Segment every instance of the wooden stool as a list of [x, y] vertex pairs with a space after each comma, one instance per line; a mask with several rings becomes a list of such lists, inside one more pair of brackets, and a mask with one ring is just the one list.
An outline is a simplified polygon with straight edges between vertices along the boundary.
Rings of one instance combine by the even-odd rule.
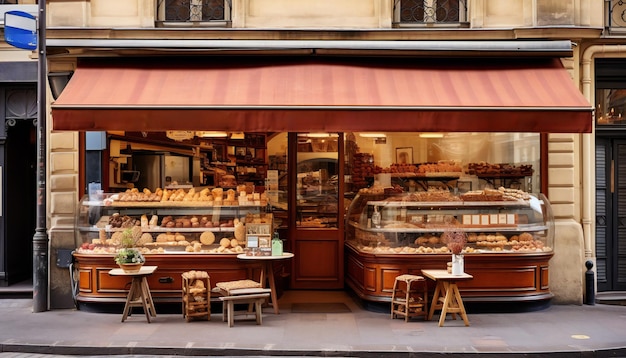
[[421, 276], [406, 274], [396, 277], [394, 284], [391, 301], [391, 318], [393, 319], [399, 316], [403, 316], [406, 323], [410, 317], [422, 316], [426, 319], [428, 318], [427, 301], [427, 291], [426, 280]]
[[[262, 288], [260, 283], [249, 279], [224, 282], [218, 282], [212, 292], [218, 293], [223, 297], [218, 297], [223, 303], [223, 321], [228, 320], [229, 327], [234, 326], [234, 316], [237, 314], [250, 314], [254, 313], [256, 317], [256, 321], [259, 326], [262, 322], [262, 304], [270, 297], [271, 289]], [[248, 311], [240, 311], [236, 312], [234, 308], [236, 304], [248, 304]]]
[[[238, 291], [246, 291], [251, 293], [235, 292], [228, 296], [219, 297], [219, 299], [223, 301], [223, 321], [228, 320], [228, 326], [231, 327], [234, 325], [234, 319], [235, 315], [242, 314], [246, 315], [250, 314], [254, 311], [257, 326], [262, 324], [262, 304], [270, 297], [270, 289], [259, 289], [242, 289]], [[235, 304], [248, 304], [248, 311], [235, 311]], [[255, 291], [260, 293], [253, 293]]]

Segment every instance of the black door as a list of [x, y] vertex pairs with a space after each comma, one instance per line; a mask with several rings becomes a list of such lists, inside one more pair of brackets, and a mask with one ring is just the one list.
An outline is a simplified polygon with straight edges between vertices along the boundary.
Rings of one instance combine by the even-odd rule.
[[626, 290], [626, 139], [596, 138], [596, 261], [598, 291], [621, 291]]
[[2, 196], [0, 211], [0, 244], [2, 248], [0, 260], [0, 285], [7, 286], [32, 279], [32, 259], [33, 255], [32, 244], [35, 226], [36, 192], [36, 128], [37, 106], [36, 86], [24, 87], [0, 88], [0, 107], [4, 116], [4, 127], [2, 131], [3, 142], [0, 149], [0, 173]]

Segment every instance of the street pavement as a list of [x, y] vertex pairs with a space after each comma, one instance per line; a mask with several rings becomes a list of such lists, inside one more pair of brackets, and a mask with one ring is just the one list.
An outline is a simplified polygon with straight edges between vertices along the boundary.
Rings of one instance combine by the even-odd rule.
[[[262, 325], [256, 325], [255, 321], [238, 318], [231, 329], [222, 319], [221, 312], [212, 312], [210, 321], [195, 320], [188, 323], [180, 313], [161, 313], [157, 304], [157, 316], [149, 324], [141, 311], [135, 311], [125, 322], [121, 322], [121, 313], [99, 313], [73, 309], [56, 310], [32, 313], [32, 299], [0, 299], [0, 358], [40, 358], [73, 356], [110, 357], [257, 356], [309, 357], [313, 356], [336, 357], [501, 357], [626, 357], [626, 306], [598, 304], [594, 305], [552, 305], [530, 312], [484, 313], [469, 311], [470, 327], [465, 327], [461, 319], [447, 318], [443, 327], [437, 325], [438, 314], [431, 322], [418, 318], [406, 322], [402, 319], [391, 319], [389, 312], [365, 310], [360, 301], [343, 291], [286, 291], [279, 301], [281, 314], [275, 315], [270, 307], [264, 308]], [[292, 306], [294, 302], [303, 303], [312, 302], [345, 303], [349, 312], [324, 312], [298, 313]]]

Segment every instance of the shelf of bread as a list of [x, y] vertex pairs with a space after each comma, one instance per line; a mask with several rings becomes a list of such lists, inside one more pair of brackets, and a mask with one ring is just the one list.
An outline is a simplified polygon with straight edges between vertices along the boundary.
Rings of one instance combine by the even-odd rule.
[[110, 206], [93, 207], [85, 204], [83, 199], [80, 212], [76, 220], [77, 252], [85, 254], [113, 254], [122, 247], [134, 246], [145, 254], [190, 253], [221, 254], [235, 254], [244, 253], [247, 245], [246, 238], [246, 226], [273, 225], [273, 214], [265, 212], [266, 206], [236, 206], [227, 210], [222, 207], [212, 207], [193, 210], [165, 205], [161, 208], [153, 209], [144, 207], [129, 209], [127, 205], [118, 207]]
[[[391, 223], [384, 223], [379, 228], [366, 225], [362, 225], [352, 221], [348, 224], [356, 229], [384, 233], [396, 233], [400, 232], [407, 233], [418, 233], [441, 232], [452, 229], [451, 225], [441, 224], [417, 224], [399, 221]], [[454, 226], [454, 228], [468, 232], [478, 232], [486, 230], [490, 230], [514, 233], [516, 232], [531, 231], [535, 232], [545, 230], [549, 227], [545, 225], [527, 224], [522, 224], [518, 225], [504, 225], [468, 226], [460, 225]]]
[[102, 229], [99, 233], [99, 237], [83, 243], [77, 249], [77, 253], [90, 254], [113, 254], [124, 245], [128, 245], [125, 241], [125, 235], [129, 235], [132, 239], [132, 245], [144, 254], [189, 253], [220, 254], [237, 254], [245, 252], [246, 245], [245, 228], [238, 222], [236, 228], [231, 234], [220, 238], [212, 231], [189, 233], [178, 231], [173, 231], [157, 234], [143, 231], [138, 225], [126, 231], [117, 231], [110, 235]]
[[137, 188], [129, 189], [122, 193], [110, 194], [103, 194], [102, 200], [92, 200], [84, 202], [83, 205], [92, 206], [135, 207], [159, 208], [164, 207], [196, 207], [229, 206], [266, 206], [268, 201], [266, 193], [249, 192], [249, 189], [244, 185], [239, 185], [234, 189], [216, 188], [208, 189], [210, 188], [197, 189], [193, 188], [164, 189], [158, 188], [153, 191], [147, 188], [140, 190]]
[[[418, 235], [414, 239], [408, 238], [399, 243], [388, 239], [384, 234], [376, 232], [356, 230], [356, 239], [347, 242], [360, 251], [368, 253], [383, 254], [451, 254], [450, 250], [442, 238], [442, 233], [431, 232]], [[542, 252], [552, 252], [552, 247], [546, 245], [540, 237], [531, 232], [510, 233], [498, 232], [476, 232], [467, 234], [467, 242], [462, 250], [463, 254], [503, 252], [517, 252], [521, 253]]]

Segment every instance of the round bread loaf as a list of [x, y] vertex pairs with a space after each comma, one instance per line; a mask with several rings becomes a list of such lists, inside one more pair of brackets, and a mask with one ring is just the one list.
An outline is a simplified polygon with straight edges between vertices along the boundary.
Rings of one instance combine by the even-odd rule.
[[214, 243], [215, 241], [215, 236], [213, 232], [209, 231], [206, 231], [202, 233], [200, 237], [200, 242], [205, 245], [210, 245]]

